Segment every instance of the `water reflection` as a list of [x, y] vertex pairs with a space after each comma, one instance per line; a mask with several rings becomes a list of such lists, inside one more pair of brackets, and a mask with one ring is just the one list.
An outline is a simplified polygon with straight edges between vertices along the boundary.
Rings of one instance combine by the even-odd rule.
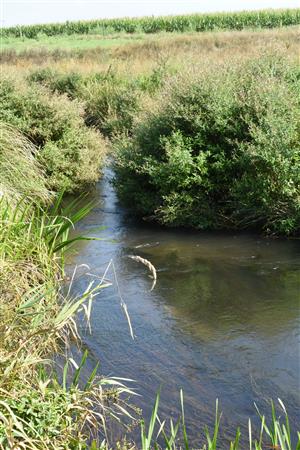
[[[246, 418], [255, 416], [253, 405], [254, 400], [265, 410], [267, 399], [281, 397], [289, 407], [292, 424], [296, 424], [300, 406], [299, 353], [299, 302], [300, 252], [299, 241], [267, 240], [255, 236], [168, 230], [137, 223], [131, 220], [119, 206], [111, 186], [105, 181], [97, 187], [94, 195], [102, 199], [102, 204], [80, 224], [81, 232], [87, 233], [98, 225], [105, 225], [107, 230], [98, 232], [99, 237], [112, 238], [116, 241], [90, 242], [78, 246], [76, 255], [69, 258], [70, 267], [85, 262], [94, 273], [101, 274], [109, 260], [113, 258], [121, 290], [128, 307], [137, 340], [132, 341], [120, 306], [116, 286], [106, 289], [94, 306], [92, 323], [93, 335], [85, 335], [85, 341], [95, 359], [100, 359], [103, 373], [136, 379], [142, 397], [138, 401], [148, 415], [158, 386], [162, 385], [162, 414], [176, 415], [178, 411], [180, 386], [184, 389], [189, 426], [195, 443], [203, 433], [203, 423], [212, 423], [216, 396], [220, 399], [224, 415], [222, 436], [226, 437], [234, 425], [246, 424]], [[154, 291], [150, 292], [151, 280], [145, 267], [126, 257], [130, 254], [138, 254], [152, 261], [158, 271], [158, 282]], [[83, 290], [87, 282], [86, 277], [79, 277], [74, 285], [74, 290]]]

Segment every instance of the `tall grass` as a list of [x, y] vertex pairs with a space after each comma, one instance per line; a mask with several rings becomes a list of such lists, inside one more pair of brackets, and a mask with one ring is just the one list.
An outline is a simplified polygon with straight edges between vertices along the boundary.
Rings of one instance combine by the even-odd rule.
[[[108, 417], [115, 417], [118, 421], [120, 415], [127, 415], [126, 407], [119, 395], [132, 393], [120, 380], [99, 377], [94, 368], [84, 387], [80, 385], [82, 369], [87, 357], [85, 353], [80, 365], [68, 356], [69, 345], [79, 345], [80, 341], [74, 316], [81, 311], [89, 323], [93, 301], [108, 284], [103, 281], [90, 283], [84, 293], [74, 298], [62, 291], [60, 284], [64, 276], [64, 256], [66, 249], [76, 241], [87, 238], [80, 236], [69, 238], [69, 232], [76, 223], [89, 213], [93, 205], [89, 203], [84, 206], [79, 206], [80, 199], [72, 201], [67, 208], [62, 208], [62, 195], [58, 196], [54, 204], [47, 206], [50, 196], [43, 172], [33, 156], [36, 150], [28, 140], [11, 127], [1, 123], [0, 173], [1, 177], [0, 214], [0, 433], [0, 448], [49, 449], [79, 449], [88, 448], [88, 443], [94, 437], [96, 443], [106, 435], [106, 422]], [[66, 360], [62, 374], [62, 382], [57, 375], [57, 368], [52, 359], [55, 354], [61, 355], [61, 361]]]
[[[103, 72], [84, 77], [76, 71], [80, 60], [82, 73], [86, 71], [86, 59], [74, 58], [72, 71], [66, 72], [69, 62], [63, 61], [59, 70], [39, 70], [31, 73], [28, 84], [5, 79], [1, 84], [2, 118], [11, 124], [0, 123], [0, 448], [59, 449], [111, 449], [106, 430], [107, 418], [133, 420], [122, 394], [133, 394], [120, 380], [99, 378], [95, 367], [84, 386], [81, 377], [87, 354], [77, 363], [66, 355], [69, 344], [81, 342], [73, 315], [81, 311], [89, 322], [92, 305], [105, 286], [104, 282], [89, 285], [86, 291], [76, 299], [64, 294], [59, 286], [63, 276], [65, 250], [82, 237], [70, 238], [69, 233], [73, 226], [90, 211], [91, 205], [80, 208], [76, 201], [67, 208], [61, 209], [61, 195], [49, 206], [54, 197], [50, 189], [66, 188], [72, 191], [98, 179], [98, 169], [105, 152], [105, 143], [97, 132], [85, 127], [84, 122], [111, 137], [125, 134], [115, 143], [118, 148], [119, 191], [130, 195], [130, 203], [156, 214], [168, 224], [181, 220], [205, 220], [192, 202], [199, 200], [199, 182], [205, 181], [206, 169], [218, 172], [224, 162], [224, 154], [240, 141], [233, 158], [236, 164], [239, 149], [244, 151], [240, 168], [250, 167], [248, 174], [235, 189], [236, 199], [243, 201], [232, 219], [236, 224], [244, 210], [252, 214], [246, 218], [253, 222], [253, 193], [268, 193], [270, 186], [278, 196], [266, 198], [259, 212], [259, 221], [265, 211], [275, 211], [268, 226], [279, 225], [276, 231], [289, 233], [298, 228], [299, 221], [298, 182], [299, 105], [298, 100], [299, 69], [277, 64], [266, 65], [270, 76], [261, 64], [239, 77], [225, 71], [214, 77], [195, 76], [195, 71], [162, 83], [164, 73], [151, 62], [151, 73], [145, 75], [144, 65], [165, 47], [165, 58], [170, 51], [177, 54], [180, 43], [180, 68], [187, 46], [194, 45], [193, 59], [198, 58], [200, 42], [183, 36], [181, 40], [167, 41], [161, 46], [155, 43], [120, 50], [115, 54], [126, 62], [124, 80], [112, 73], [106, 58], [101, 67]], [[1, 30], [5, 36], [35, 37], [41, 32], [49, 34], [123, 31], [127, 32], [188, 31], [282, 26], [299, 23], [299, 9], [280, 12], [268, 12], [99, 21], [23, 27]], [[191, 449], [181, 393], [182, 416], [176, 422], [160, 420], [158, 395], [150, 423], [141, 423], [141, 449]], [[300, 450], [300, 442], [292, 447], [287, 411], [280, 400], [283, 420], [277, 416], [273, 407], [271, 424], [261, 415], [261, 433], [256, 436], [249, 421], [249, 449], [262, 450], [267, 444], [282, 450]], [[206, 442], [198, 445], [212, 450], [220, 447], [220, 414], [217, 406], [213, 433], [206, 430]], [[142, 75], [133, 79], [127, 78], [127, 69], [135, 57]], [[57, 352], [65, 362], [59, 377], [51, 358]], [[196, 154], [200, 147], [215, 157], [212, 164], [205, 168], [205, 159]], [[229, 450], [241, 449], [241, 433], [238, 429]], [[266, 191], [252, 184], [253, 175], [262, 174], [260, 180]], [[116, 445], [116, 449], [140, 448], [125, 441]], [[210, 37], [208, 48], [218, 49], [220, 39]], [[237, 43], [229, 38], [226, 44], [236, 52]], [[166, 203], [156, 209], [162, 191]], [[244, 40], [238, 42], [239, 53], [244, 53]], [[140, 104], [140, 96], [149, 101], [146, 106]], [[176, 188], [185, 194], [182, 198], [176, 197]], [[218, 189], [223, 184], [213, 176]], [[89, 63], [95, 60], [96, 53], [91, 53]], [[25, 133], [30, 140], [26, 139], [13, 125]], [[45, 61], [45, 52], [37, 63]], [[63, 52], [56, 59], [67, 57]], [[286, 173], [291, 175], [286, 183]]]
[[[300, 432], [298, 431], [294, 442], [292, 442], [291, 432], [288, 413], [281, 399], [278, 399], [279, 413], [276, 412], [274, 403], [271, 401], [271, 419], [269, 422], [265, 415], [261, 414], [255, 404], [260, 420], [260, 432], [253, 432], [251, 420], [248, 421], [248, 434], [245, 438], [238, 427], [236, 431], [234, 440], [230, 442], [226, 445], [220, 442], [221, 419], [222, 415], [219, 411], [218, 399], [216, 403], [215, 420], [212, 432], [206, 427], [204, 428], [205, 442], [199, 442], [196, 448], [204, 450], [214, 450], [227, 448], [230, 450], [250, 449], [248, 450], [262, 450], [269, 448], [280, 450], [300, 450]], [[157, 394], [151, 416], [148, 425], [143, 422], [141, 426], [141, 450], [163, 449], [168, 450], [193, 450], [195, 447], [190, 444], [187, 431], [184, 407], [183, 392], [180, 390], [181, 415], [175, 424], [172, 419], [162, 421], [159, 416], [159, 409], [160, 393]]]
[[49, 36], [64, 34], [70, 35], [75, 34], [102, 33], [122, 32], [131, 33], [139, 32], [150, 33], [155, 33], [163, 31], [170, 32], [202, 31], [217, 30], [240, 30], [246, 28], [271, 28], [300, 24], [300, 9], [286, 9], [284, 10], [274, 10], [246, 11], [231, 13], [217, 13], [185, 15], [157, 17], [107, 19], [47, 24], [29, 25], [23, 25], [5, 28], [2, 28], [1, 33], [2, 37], [18, 37], [37, 38], [40, 33]]
[[36, 157], [37, 151], [36, 147], [17, 130], [5, 123], [0, 121], [0, 175], [1, 173], [0, 189], [3, 196], [5, 193], [15, 200], [26, 196], [28, 200], [34, 202], [47, 203], [51, 196], [47, 184], [46, 176]]
[[[92, 372], [85, 386], [80, 388], [80, 373], [87, 357], [86, 353], [78, 366], [73, 360], [67, 361], [63, 373], [63, 380], [59, 383], [56, 373], [55, 365], [49, 359], [55, 354], [61, 354], [63, 359], [71, 340], [74, 344], [80, 340], [74, 319], [74, 315], [81, 311], [89, 322], [92, 305], [96, 297], [108, 285], [103, 281], [96, 283], [90, 283], [86, 291], [76, 298], [63, 295], [58, 283], [63, 277], [63, 252], [76, 240], [87, 238], [79, 236], [69, 240], [69, 230], [90, 211], [92, 204], [79, 209], [76, 200], [71, 206], [77, 210], [71, 215], [70, 209], [59, 212], [60, 199], [48, 212], [38, 208], [24, 200], [20, 200], [17, 205], [12, 204], [5, 194], [0, 201], [0, 266], [1, 270], [0, 285], [0, 310], [1, 314], [0, 337], [0, 448], [30, 448], [35, 449], [54, 448], [86, 448], [87, 442], [93, 437], [97, 439], [106, 435], [106, 422], [108, 417], [115, 417], [118, 421], [120, 415], [131, 417], [118, 395], [132, 393], [120, 380], [96, 377], [96, 369]], [[76, 368], [73, 378], [69, 376], [72, 365]]]
[[35, 154], [47, 177], [49, 186], [52, 190], [71, 192], [82, 189], [98, 180], [105, 155], [106, 149], [105, 141], [97, 131], [87, 128], [82, 117], [83, 109], [79, 101], [71, 101], [65, 96], [54, 95], [47, 89], [41, 86], [30, 87], [25, 81], [2, 76], [0, 83], [0, 98], [1, 104], [0, 119], [21, 131], [37, 148]]

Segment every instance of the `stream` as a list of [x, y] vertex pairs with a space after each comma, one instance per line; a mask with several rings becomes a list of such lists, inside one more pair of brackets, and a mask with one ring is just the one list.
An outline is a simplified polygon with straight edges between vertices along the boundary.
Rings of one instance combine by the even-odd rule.
[[[111, 173], [109, 169], [90, 195], [99, 202], [90, 215], [79, 223], [77, 229], [81, 234], [97, 236], [103, 241], [83, 241], [68, 258], [68, 269], [71, 273], [76, 265], [87, 264], [91, 273], [102, 276], [109, 261], [113, 260], [119, 288], [119, 293], [112, 271], [106, 275], [114, 282], [111, 287], [104, 289], [93, 305], [90, 334], [82, 325], [83, 343], [89, 350], [92, 362], [100, 360], [100, 373], [137, 380], [134, 386], [140, 395], [133, 400], [143, 411], [145, 418], [149, 418], [156, 393], [161, 386], [160, 417], [178, 417], [180, 410], [179, 389], [183, 388], [185, 399], [185, 411], [191, 442], [200, 447], [199, 442], [203, 443], [203, 425], [213, 426], [216, 397], [223, 413], [221, 438], [225, 441], [234, 437], [235, 427], [239, 425], [246, 430], [249, 416], [255, 423], [257, 419], [254, 401], [265, 414], [270, 411], [269, 399], [281, 398], [288, 410], [292, 428], [299, 428], [300, 404], [300, 240], [270, 239], [247, 233], [201, 232], [164, 228], [136, 220], [120, 206], [110, 181]], [[146, 267], [127, 256], [138, 255], [151, 261], [157, 271], [157, 284], [151, 292], [152, 279]], [[82, 292], [90, 281], [89, 277], [78, 276], [73, 283], [73, 292]], [[127, 321], [120, 304], [120, 293], [127, 305], [135, 337], [131, 338]]]

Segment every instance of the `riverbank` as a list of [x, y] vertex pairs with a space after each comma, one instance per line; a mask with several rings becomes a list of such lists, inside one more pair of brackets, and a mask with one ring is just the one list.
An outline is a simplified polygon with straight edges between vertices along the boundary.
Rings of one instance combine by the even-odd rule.
[[[87, 448], [87, 443], [101, 432], [105, 435], [105, 418], [112, 413], [116, 401], [110, 397], [117, 398], [119, 390], [127, 391], [114, 380], [100, 378], [93, 372], [85, 387], [79, 386], [81, 379], [80, 373], [86, 357], [76, 362], [71, 359], [68, 350], [71, 340], [73, 345], [80, 342], [74, 317], [82, 310], [88, 324], [90, 317], [88, 310], [95, 298], [107, 284], [101, 282], [91, 283], [85, 291], [71, 298], [62, 291], [61, 286], [64, 276], [64, 253], [74, 240], [68, 238], [69, 230], [91, 210], [90, 203], [80, 207], [77, 200], [67, 208], [61, 208], [61, 195], [55, 195], [49, 189], [49, 179], [43, 167], [36, 158], [37, 150], [32, 143], [13, 127], [0, 123], [0, 136], [1, 145], [0, 162], [1, 186], [0, 211], [0, 265], [1, 269], [0, 284], [0, 310], [1, 314], [0, 337], [0, 448], [53, 449]], [[62, 369], [52, 361], [53, 355], [61, 355]], [[81, 240], [81, 236], [76, 236], [75, 241]]]

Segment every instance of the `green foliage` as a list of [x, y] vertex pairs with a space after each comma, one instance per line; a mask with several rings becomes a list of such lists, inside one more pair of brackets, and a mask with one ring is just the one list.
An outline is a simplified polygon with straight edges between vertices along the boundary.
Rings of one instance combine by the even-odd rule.
[[[144, 422], [141, 426], [141, 450], [161, 449], [170, 450], [193, 450], [189, 442], [188, 435], [186, 429], [186, 421], [184, 411], [183, 394], [181, 390], [180, 396], [182, 413], [175, 425], [171, 418], [168, 424], [167, 420], [161, 421], [158, 414], [159, 408], [160, 395], [158, 392], [148, 427], [148, 433], [146, 433]], [[249, 450], [262, 450], [267, 447], [277, 448], [283, 450], [298, 450], [300, 447], [300, 433], [298, 432], [297, 442], [295, 448], [292, 443], [288, 414], [282, 401], [278, 399], [281, 415], [283, 412], [283, 418], [276, 413], [274, 403], [271, 402], [272, 417], [269, 425], [265, 416], [258, 411], [261, 420], [260, 429], [260, 434], [258, 439], [254, 438], [250, 418], [248, 424], [248, 428]], [[215, 422], [213, 429], [213, 434], [211, 435], [207, 427], [205, 427], [205, 434], [206, 442], [197, 445], [197, 449], [208, 450], [215, 450], [219, 449], [218, 440], [220, 437], [220, 429], [221, 415], [219, 411], [217, 399], [216, 404]], [[241, 433], [239, 427], [236, 432], [235, 439], [229, 445], [229, 450], [239, 450], [241, 447], [240, 443]], [[163, 438], [163, 447], [158, 443]]]
[[106, 136], [110, 137], [125, 132], [130, 132], [133, 125], [133, 118], [140, 109], [141, 99], [142, 95], [153, 94], [162, 86], [164, 80], [168, 73], [166, 64], [158, 64], [148, 75], [142, 75], [132, 79], [119, 76], [109, 70], [105, 72], [98, 72], [85, 76], [75, 72], [69, 73], [57, 72], [50, 68], [44, 68], [40, 70], [33, 71], [28, 77], [28, 81], [32, 84], [38, 83], [46, 87], [55, 93], [66, 94], [72, 99], [77, 98], [83, 102], [85, 122], [89, 126], [94, 126]]
[[[74, 319], [75, 314], [81, 312], [89, 323], [93, 300], [108, 284], [104, 282], [91, 282], [85, 292], [72, 299], [59, 288], [58, 282], [63, 274], [64, 251], [76, 241], [83, 239], [93, 239], [80, 236], [69, 238], [69, 232], [76, 223], [90, 212], [93, 205], [89, 203], [79, 209], [80, 199], [75, 200], [65, 208], [61, 208], [62, 194], [58, 197], [54, 205], [46, 211], [25, 199], [21, 199], [17, 204], [13, 204], [9, 196], [5, 193], [0, 200], [0, 312], [1, 316], [0, 331], [0, 447], [4, 449], [13, 448], [52, 449], [86, 449], [92, 436], [97, 438], [101, 432], [105, 433], [106, 416], [126, 414], [126, 405], [118, 396], [123, 393], [127, 395], [131, 393], [122, 383], [120, 379], [99, 378], [96, 374], [97, 367], [93, 370], [84, 387], [80, 387], [81, 372], [87, 358], [87, 352], [83, 355], [81, 363], [77, 364], [71, 359], [67, 359], [63, 372], [63, 381], [58, 383], [56, 373], [51, 369], [56, 365], [45, 359], [61, 351], [66, 353], [71, 335], [73, 342], [79, 338]], [[76, 367], [72, 375], [71, 364]]]
[[254, 62], [232, 67], [221, 66], [176, 78], [172, 85], [165, 87], [155, 108], [151, 107], [138, 122], [134, 128], [132, 138], [120, 138], [115, 141], [117, 156], [115, 165], [117, 177], [116, 186], [122, 200], [135, 209], [138, 214], [152, 217], [164, 224], [176, 226], [190, 226], [201, 229], [224, 228], [258, 228], [270, 232], [286, 234], [296, 233], [300, 228], [300, 117], [299, 70], [284, 59], [266, 56]]
[[105, 152], [105, 144], [99, 133], [86, 127], [82, 116], [82, 106], [77, 102], [71, 102], [65, 97], [51, 94], [46, 88], [36, 85], [30, 87], [4, 78], [0, 84], [0, 96], [1, 106], [0, 119], [22, 131], [38, 148], [37, 157], [44, 167], [49, 183], [50, 188], [57, 190], [63, 189], [68, 192], [80, 189], [98, 179]]
[[156, 93], [162, 86], [165, 80], [169, 73], [166, 63], [160, 63], [148, 74], [137, 77], [136, 83], [139, 89], [140, 89], [144, 92], [148, 93], [152, 95]]
[[200, 14], [157, 17], [129, 18], [113, 19], [101, 19], [97, 20], [46, 24], [16, 26], [12, 27], [2, 28], [1, 33], [1, 37], [24, 37], [35, 39], [41, 34], [52, 36], [63, 34], [69, 35], [76, 34], [85, 34], [94, 33], [105, 34], [113, 32], [120, 32], [133, 33], [137, 32], [156, 33], [161, 31], [172, 32], [222, 30], [226, 29], [233, 30], [240, 30], [246, 28], [271, 28], [300, 24], [300, 9], [286, 9], [282, 10], [245, 11], [241, 12]]
[[88, 82], [82, 87], [80, 96], [84, 101], [86, 114], [85, 121], [88, 126], [95, 126], [106, 136], [112, 137], [114, 135], [131, 130], [133, 123], [133, 117], [139, 109], [139, 104], [140, 90], [137, 85], [132, 82], [126, 80], [120, 79], [116, 76], [108, 74], [103, 80], [95, 79]]
[[151, 76], [135, 82], [121, 78], [111, 72], [97, 73], [84, 77], [75, 72], [67, 74], [53, 71], [50, 67], [30, 73], [29, 82], [36, 82], [45, 86], [53, 92], [61, 94], [67, 94], [71, 99], [78, 98], [83, 102], [85, 112], [84, 114], [86, 125], [95, 127], [106, 136], [111, 137], [116, 134], [132, 129], [133, 117], [138, 110], [140, 93], [143, 90], [154, 90], [159, 83], [159, 74], [153, 74], [153, 80]]
[[[9, 416], [14, 417], [17, 424], [19, 423], [23, 430], [23, 437], [20, 432], [22, 440], [30, 444], [30, 440], [34, 440], [43, 441], [47, 436], [48, 446], [54, 440], [58, 441], [60, 440], [65, 441], [72, 424], [72, 419], [69, 413], [70, 409], [73, 405], [72, 392], [65, 392], [60, 388], [49, 380], [43, 392], [37, 389], [33, 390], [25, 389], [19, 393], [20, 398], [8, 398], [5, 403], [5, 407], [1, 404], [0, 409], [2, 417], [8, 418]], [[8, 444], [8, 435], [11, 441], [17, 444], [18, 426], [11, 425], [11, 429], [5, 429], [5, 420], [2, 419], [2, 424], [0, 421], [0, 443], [4, 446]], [[61, 442], [65, 449], [69, 442]], [[76, 413], [75, 407], [73, 414]]]
[[47, 187], [47, 182], [45, 174], [37, 160], [36, 156], [36, 149], [33, 144], [15, 129], [0, 121], [0, 184], [1, 196], [5, 192], [11, 196], [15, 200], [26, 197], [31, 202], [39, 203], [43, 204], [49, 201], [50, 193]]
[[50, 68], [44, 68], [32, 72], [28, 78], [29, 82], [36, 82], [45, 86], [49, 88], [52, 92], [56, 92], [59, 94], [66, 94], [72, 99], [76, 98], [78, 91], [79, 86], [82, 78], [79, 73], [75, 72], [67, 73], [59, 73], [55, 71]]

